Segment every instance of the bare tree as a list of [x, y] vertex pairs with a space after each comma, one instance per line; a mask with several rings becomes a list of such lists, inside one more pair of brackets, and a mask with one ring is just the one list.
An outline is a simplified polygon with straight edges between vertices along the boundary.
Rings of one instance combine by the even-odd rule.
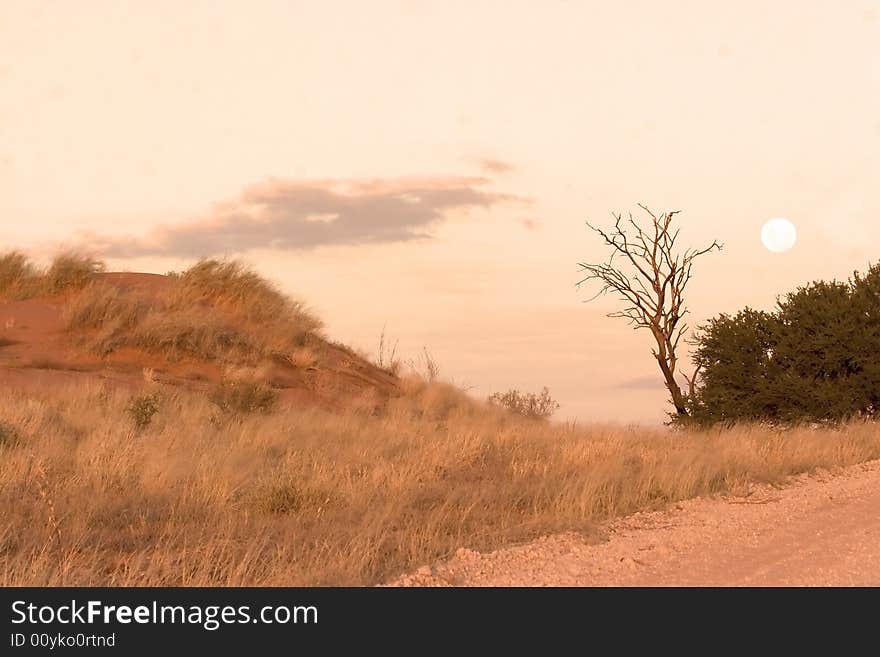
[[693, 262], [697, 257], [715, 250], [721, 250], [722, 245], [715, 241], [705, 248], [688, 248], [681, 251], [675, 249], [680, 229], [673, 227], [673, 220], [678, 211], [666, 212], [658, 216], [643, 205], [639, 204], [650, 219], [650, 225], [644, 228], [629, 214], [626, 222], [620, 214], [612, 214], [615, 220], [614, 229], [606, 231], [587, 222], [588, 227], [599, 235], [611, 251], [608, 260], [601, 264], [578, 263], [586, 276], [577, 283], [578, 287], [592, 281], [598, 281], [602, 286], [590, 300], [609, 292], [615, 293], [627, 305], [623, 310], [612, 312], [607, 316], [625, 318], [635, 329], [648, 328], [658, 345], [651, 351], [658, 363], [676, 413], [680, 417], [688, 415], [688, 395], [692, 394], [697, 372], [687, 378], [690, 388], [688, 394], [684, 394], [675, 378], [678, 345], [689, 326], [682, 320], [688, 312], [684, 300], [684, 293], [691, 276]]

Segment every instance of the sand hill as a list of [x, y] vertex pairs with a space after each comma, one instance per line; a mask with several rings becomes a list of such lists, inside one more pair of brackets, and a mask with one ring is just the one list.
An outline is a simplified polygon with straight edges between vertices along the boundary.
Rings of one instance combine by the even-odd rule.
[[38, 281], [45, 273], [7, 286], [7, 294], [0, 301], [0, 378], [23, 384], [49, 385], [56, 380], [80, 377], [98, 377], [138, 386], [146, 379], [199, 390], [224, 382], [257, 381], [277, 391], [281, 402], [315, 404], [329, 408], [354, 395], [373, 392], [378, 400], [397, 393], [398, 379], [345, 346], [330, 342], [321, 332], [320, 323], [299, 304], [280, 294], [273, 286], [236, 262], [203, 261], [184, 273], [167, 276], [142, 273], [105, 273], [94, 263], [80, 257], [79, 265], [93, 270], [59, 290]]

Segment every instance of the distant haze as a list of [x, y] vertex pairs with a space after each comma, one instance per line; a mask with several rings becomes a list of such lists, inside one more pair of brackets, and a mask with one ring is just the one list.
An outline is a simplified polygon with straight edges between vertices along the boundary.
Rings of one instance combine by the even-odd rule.
[[[815, 278], [844, 278], [880, 256], [880, 199], [880, 12], [874, 2], [487, 2], [49, 2], [6, 0], [0, 7], [0, 204], [3, 243], [47, 255], [62, 245], [85, 245], [108, 256], [111, 268], [163, 272], [185, 266], [197, 255], [241, 255], [323, 316], [330, 336], [374, 352], [382, 326], [407, 358], [427, 346], [448, 376], [480, 395], [511, 387], [538, 390], [546, 384], [563, 405], [557, 417], [654, 423], [663, 419], [666, 396], [650, 354], [650, 337], [603, 315], [616, 306], [610, 297], [582, 304], [593, 292], [575, 289], [578, 261], [601, 259], [604, 252], [583, 221], [608, 222], [612, 211], [636, 211], [638, 201], [658, 210], [681, 209], [682, 245], [722, 241], [726, 249], [697, 261], [689, 299], [694, 321], [749, 305], [769, 309], [777, 294]], [[797, 225], [797, 245], [787, 253], [772, 254], [760, 245], [762, 223], [780, 215]]]

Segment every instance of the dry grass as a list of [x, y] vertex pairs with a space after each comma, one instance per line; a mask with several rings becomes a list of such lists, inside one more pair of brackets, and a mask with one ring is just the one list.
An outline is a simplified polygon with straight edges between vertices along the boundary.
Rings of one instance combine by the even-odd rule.
[[28, 299], [36, 296], [57, 294], [69, 289], [84, 287], [93, 280], [95, 275], [105, 270], [103, 263], [93, 258], [80, 254], [69, 252], [62, 253], [56, 256], [45, 271], [40, 271], [23, 253], [16, 251], [11, 251], [0, 255], [0, 298], [15, 300]]
[[56, 294], [70, 288], [83, 288], [93, 280], [96, 274], [103, 272], [105, 268], [104, 263], [91, 257], [73, 252], [67, 252], [56, 256], [43, 276], [46, 291], [50, 294]]
[[4, 446], [9, 447], [17, 445], [20, 439], [20, 436], [17, 430], [4, 422], [0, 422], [0, 446]]
[[232, 261], [203, 260], [183, 273], [173, 275], [166, 290], [154, 296], [131, 290], [124, 291], [100, 281], [93, 282], [70, 300], [65, 312], [66, 329], [77, 336], [83, 346], [102, 356], [124, 347], [134, 347], [175, 360], [187, 357], [229, 363], [254, 363], [267, 358], [279, 357], [288, 359], [322, 327], [320, 321], [305, 310], [302, 304], [283, 295], [274, 286], [240, 263]]
[[225, 381], [217, 385], [209, 395], [209, 400], [223, 412], [239, 415], [258, 413], [268, 414], [274, 410], [278, 402], [278, 393], [265, 384], [257, 380]]
[[146, 310], [146, 304], [142, 299], [125, 293], [117, 287], [101, 281], [94, 281], [69, 302], [65, 308], [65, 321], [67, 329], [73, 331], [112, 327], [121, 329], [128, 329], [135, 325]]
[[25, 255], [17, 251], [11, 251], [0, 255], [0, 297], [19, 298], [26, 294], [37, 276], [37, 272]]
[[0, 397], [0, 516], [0, 585], [310, 585], [375, 583], [464, 547], [483, 550], [557, 531], [587, 530], [600, 520], [698, 495], [735, 490], [751, 482], [782, 482], [787, 476], [817, 468], [833, 468], [880, 457], [880, 432], [875, 424], [857, 423], [837, 429], [778, 431], [749, 426], [704, 432], [633, 430], [599, 426], [580, 428], [528, 421], [472, 401], [450, 386], [407, 379], [404, 396], [390, 401], [376, 414], [372, 402], [334, 414], [316, 409], [285, 409], [269, 415], [220, 415], [204, 395], [162, 388], [162, 402], [149, 424], [136, 431], [127, 413], [132, 394], [94, 382], [35, 394], [11, 390]]
[[257, 337], [235, 324], [229, 317], [210, 308], [193, 307], [188, 308], [153, 309], [128, 334], [117, 337], [121, 344], [142, 348], [148, 352], [161, 354], [173, 361], [189, 356], [203, 360], [234, 361], [250, 360], [263, 352]]
[[94, 281], [73, 297], [66, 306], [64, 312], [65, 327], [68, 331], [77, 333], [79, 342], [98, 355], [104, 356], [126, 344], [126, 336], [146, 314], [149, 306], [145, 300], [135, 295], [126, 294], [117, 287], [100, 281]]
[[194, 304], [224, 309], [230, 314], [247, 323], [267, 326], [278, 329], [286, 350], [288, 340], [299, 340], [322, 329], [322, 322], [307, 311], [303, 303], [285, 296], [272, 284], [240, 262], [232, 260], [202, 260], [177, 278], [171, 295], [173, 307], [190, 306]]
[[208, 302], [212, 305], [225, 305], [238, 314], [249, 315], [258, 320], [270, 319], [287, 311], [288, 301], [286, 297], [264, 279], [237, 261], [208, 260], [200, 261], [177, 277], [178, 285], [175, 291], [176, 298], [189, 303]]

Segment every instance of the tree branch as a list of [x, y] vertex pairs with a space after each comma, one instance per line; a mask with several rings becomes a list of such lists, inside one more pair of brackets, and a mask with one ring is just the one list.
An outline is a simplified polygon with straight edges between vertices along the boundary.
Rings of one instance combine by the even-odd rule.
[[[658, 347], [651, 351], [659, 364], [677, 412], [687, 414], [685, 397], [674, 377], [677, 360], [677, 350], [683, 337], [688, 332], [688, 324], [681, 321], [689, 312], [685, 305], [684, 294], [692, 274], [692, 266], [695, 259], [714, 250], [721, 251], [722, 245], [716, 241], [703, 248], [688, 248], [681, 252], [675, 251], [680, 229], [673, 226], [673, 219], [681, 211], [675, 210], [657, 215], [640, 202], [639, 207], [645, 212], [650, 223], [646, 230], [630, 213], [625, 223], [621, 213], [612, 213], [614, 228], [606, 231], [586, 221], [587, 226], [600, 236], [610, 251], [607, 261], [599, 263], [578, 263], [584, 275], [577, 287], [597, 280], [600, 284], [598, 291], [586, 301], [591, 301], [607, 293], [615, 293], [624, 304], [623, 309], [609, 313], [608, 316], [622, 318], [635, 328], [650, 328]], [[690, 394], [693, 395], [697, 371], [689, 380]]]

